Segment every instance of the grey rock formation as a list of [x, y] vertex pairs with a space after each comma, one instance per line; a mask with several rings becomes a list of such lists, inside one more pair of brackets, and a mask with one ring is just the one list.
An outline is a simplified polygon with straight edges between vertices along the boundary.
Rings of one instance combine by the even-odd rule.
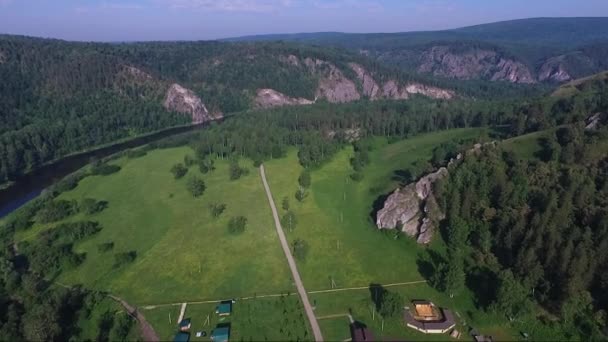
[[384, 98], [391, 99], [401, 100], [402, 99], [407, 99], [409, 98], [409, 94], [405, 89], [401, 89], [397, 83], [393, 80], [388, 80], [390, 81], [385, 82], [382, 88], [382, 94]]
[[586, 124], [585, 129], [588, 130], [595, 130], [603, 123], [607, 121], [607, 119], [608, 115], [605, 113], [599, 112], [594, 114], [587, 118], [585, 122]]
[[395, 229], [400, 227], [403, 232], [409, 236], [416, 238], [419, 243], [425, 244], [430, 242], [432, 238], [434, 229], [434, 221], [438, 221], [444, 219], [444, 214], [441, 212], [432, 192], [432, 186], [438, 180], [448, 176], [448, 169], [444, 167], [423, 177], [419, 180], [404, 187], [396, 190], [386, 200], [383, 207], [377, 214], [376, 226], [380, 229]]
[[471, 48], [464, 51], [455, 51], [449, 46], [442, 45], [435, 46], [425, 51], [421, 56], [418, 71], [424, 73], [431, 73], [437, 76], [449, 77], [459, 79], [472, 79], [476, 78], [489, 79], [495, 81], [502, 80], [517, 83], [534, 83], [535, 81], [529, 69], [522, 63], [512, 59], [503, 57], [495, 51], [478, 48]]
[[194, 124], [198, 124], [220, 118], [224, 115], [220, 113], [210, 113], [200, 98], [190, 90], [185, 88], [176, 83], [171, 85], [167, 92], [165, 97], [164, 106], [167, 110], [191, 115], [193, 125]]
[[258, 89], [255, 99], [254, 100], [256, 108], [270, 108], [279, 106], [292, 105], [305, 105], [312, 104], [315, 102], [310, 100], [302, 98], [293, 98], [286, 95], [275, 90], [271, 89]]
[[7, 58], [7, 57], [6, 53], [1, 50], [0, 51], [0, 64], [4, 64], [6, 62]]
[[147, 81], [152, 80], [152, 76], [149, 74], [135, 67], [126, 65], [128, 66], [124, 66], [123, 71], [133, 79], [139, 82], [143, 82]]
[[544, 82], [548, 81], [553, 82], [565, 82], [573, 79], [567, 71], [566, 64], [565, 60], [566, 56], [557, 56], [549, 59], [541, 65], [538, 75], [539, 80]]
[[431, 98], [438, 99], [451, 99], [455, 97], [455, 93], [452, 91], [426, 85], [418, 83], [410, 83], [405, 87], [405, 91], [410, 94], [418, 94], [426, 96]]
[[379, 94], [380, 88], [376, 82], [371, 74], [360, 65], [356, 63], [349, 63], [350, 68], [356, 73], [357, 77], [361, 83], [363, 92], [363, 95], [371, 99], [377, 99]]

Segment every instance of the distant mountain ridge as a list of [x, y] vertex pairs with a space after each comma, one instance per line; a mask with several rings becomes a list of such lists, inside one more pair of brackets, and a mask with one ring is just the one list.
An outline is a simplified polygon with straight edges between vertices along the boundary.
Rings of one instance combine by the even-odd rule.
[[232, 41], [257, 41], [280, 40], [345, 48], [408, 71], [455, 79], [479, 79], [491, 81], [505, 81], [514, 83], [563, 82], [595, 73], [608, 68], [608, 17], [590, 18], [538, 18], [513, 20], [448, 30], [395, 33], [380, 33], [358, 34], [331, 32], [252, 36], [228, 39]]

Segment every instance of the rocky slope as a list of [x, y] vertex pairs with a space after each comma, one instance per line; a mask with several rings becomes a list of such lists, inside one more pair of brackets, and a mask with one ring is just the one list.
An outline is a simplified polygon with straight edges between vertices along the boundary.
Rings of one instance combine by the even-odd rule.
[[513, 59], [505, 57], [495, 51], [479, 48], [472, 48], [461, 51], [456, 51], [448, 46], [439, 45], [432, 47], [421, 54], [418, 71], [422, 73], [431, 73], [436, 76], [460, 79], [470, 79], [479, 78], [494, 81], [506, 81], [514, 83], [534, 83], [535, 81], [530, 70], [522, 63]]
[[256, 96], [254, 100], [256, 108], [269, 108], [288, 105], [305, 105], [314, 103], [314, 101], [302, 98], [293, 98], [286, 95], [275, 90], [271, 89], [258, 89]]
[[167, 110], [191, 115], [193, 125], [194, 124], [198, 124], [220, 118], [223, 116], [221, 112], [210, 113], [200, 98], [192, 91], [174, 82], [167, 91], [163, 105]]
[[376, 224], [379, 229], [394, 229], [398, 228], [407, 235], [416, 238], [417, 242], [425, 245], [431, 241], [435, 228], [437, 222], [444, 218], [440, 210], [432, 191], [434, 182], [448, 176], [448, 169], [443, 167], [435, 172], [427, 175], [423, 177], [418, 181], [396, 190], [387, 198], [382, 209], [377, 213]]

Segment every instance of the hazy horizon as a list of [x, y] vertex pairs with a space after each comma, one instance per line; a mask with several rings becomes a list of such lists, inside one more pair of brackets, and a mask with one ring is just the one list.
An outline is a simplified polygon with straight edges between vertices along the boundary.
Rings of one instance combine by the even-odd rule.
[[443, 30], [500, 21], [542, 17], [599, 17], [608, 16], [608, 1], [598, 0], [573, 1], [567, 0], [510, 1], [444, 0], [105, 0], [0, 0], [0, 33], [13, 34], [78, 41], [97, 41], [116, 42], [162, 40], [209, 40], [254, 35], [308, 33], [315, 32], [381, 33]]

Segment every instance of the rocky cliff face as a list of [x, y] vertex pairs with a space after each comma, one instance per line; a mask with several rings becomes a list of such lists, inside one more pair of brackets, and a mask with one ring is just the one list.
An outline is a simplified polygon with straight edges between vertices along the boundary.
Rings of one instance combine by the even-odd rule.
[[477, 78], [488, 79], [494, 81], [506, 81], [516, 83], [534, 83], [535, 81], [530, 70], [522, 63], [512, 59], [503, 57], [495, 51], [477, 48], [472, 48], [468, 49], [463, 52], [455, 52], [448, 46], [435, 46], [423, 52], [420, 58], [420, 63], [418, 67], [418, 71], [424, 73], [431, 73], [438, 76], [460, 79], [472, 79]]
[[354, 63], [350, 63], [349, 65], [356, 74], [358, 79], [362, 86], [363, 95], [370, 99], [377, 99], [380, 91], [380, 88], [374, 79], [372, 75], [365, 70], [361, 65]]
[[344, 103], [359, 100], [361, 97], [354, 82], [346, 77], [340, 69], [339, 69], [332, 63], [318, 59], [306, 58], [304, 63], [312, 73], [314, 73], [320, 76], [319, 84], [316, 93], [316, 98], [323, 98], [332, 103]]
[[377, 214], [376, 226], [380, 229], [394, 229], [399, 228], [409, 236], [416, 238], [419, 243], [426, 244], [431, 241], [435, 227], [435, 221], [443, 219], [443, 215], [440, 211], [432, 192], [432, 186], [438, 180], [448, 176], [448, 169], [444, 167], [433, 173], [426, 175], [419, 180], [393, 192], [386, 200], [383, 207]]
[[314, 103], [314, 101], [302, 98], [293, 98], [286, 95], [275, 90], [271, 89], [259, 89], [254, 100], [256, 108], [270, 108], [279, 106], [292, 105], [305, 105]]
[[568, 74], [565, 58], [565, 56], [558, 56], [549, 59], [544, 63], [540, 66], [538, 77], [540, 81], [559, 82], [565, 82], [573, 79], [569, 73]]
[[164, 106], [167, 110], [191, 115], [193, 124], [198, 124], [223, 117], [222, 113], [210, 113], [200, 98], [195, 93], [190, 90], [185, 88], [178, 84], [174, 83], [170, 87], [167, 92], [165, 97]]

